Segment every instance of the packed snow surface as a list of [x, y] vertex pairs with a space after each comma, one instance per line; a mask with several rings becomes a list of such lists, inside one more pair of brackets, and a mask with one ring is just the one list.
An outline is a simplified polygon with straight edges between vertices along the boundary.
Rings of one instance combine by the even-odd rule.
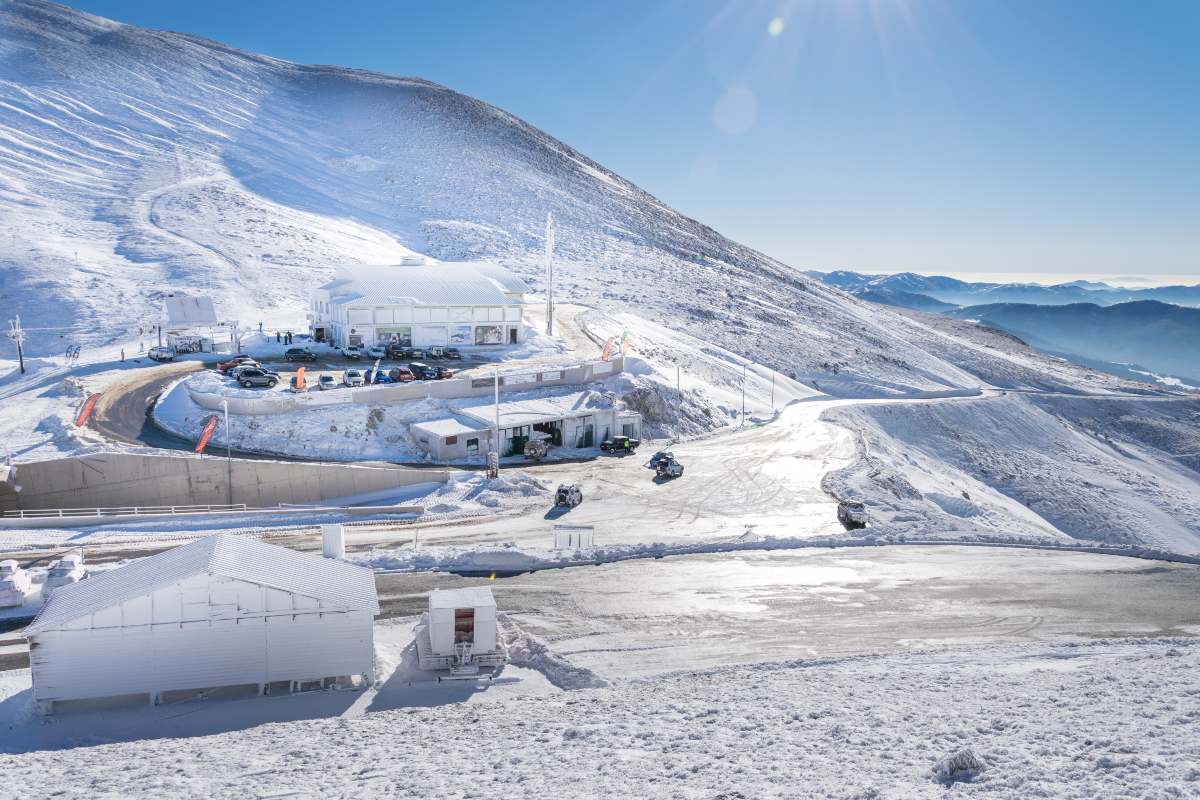
[[[464, 702], [474, 691], [429, 689], [414, 697], [399, 678], [390, 704], [355, 703], [353, 694], [233, 701], [204, 737], [160, 737], [150, 732], [135, 741], [108, 745], [102, 728], [71, 750], [31, 748], [18, 737], [38, 722], [10, 715], [0, 762], [30, 795], [81, 794], [96, 798], [144, 795], [222, 798], [267, 797], [513, 797], [715, 797], [943, 798], [951, 786], [956, 796], [998, 798], [1188, 797], [1200, 786], [1200, 703], [1195, 676], [1200, 670], [1200, 651], [1193, 640], [1151, 640], [1063, 646], [1018, 646], [964, 651], [820, 659], [699, 670], [564, 692], [531, 685], [528, 695], [497, 693], [485, 702]], [[241, 716], [261, 703], [290, 704], [299, 719], [242, 729]], [[26, 670], [4, 674], [0, 712], [21, 703]], [[305, 719], [315, 708], [338, 707], [330, 719]]]

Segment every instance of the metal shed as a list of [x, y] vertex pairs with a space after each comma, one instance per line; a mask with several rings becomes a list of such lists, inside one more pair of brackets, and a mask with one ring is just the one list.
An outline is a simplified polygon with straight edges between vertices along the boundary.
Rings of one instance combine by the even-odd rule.
[[368, 685], [373, 681], [373, 617], [380, 611], [371, 570], [233, 535], [214, 535], [57, 589], [24, 633], [29, 642], [34, 699], [42, 713], [53, 712], [56, 702], [126, 695], [157, 703], [163, 693], [237, 686], [256, 686], [259, 693], [294, 690], [303, 684], [329, 685], [335, 681]]
[[424, 670], [455, 669], [470, 665], [480, 667], [497, 666], [505, 663], [506, 657], [499, 639], [495, 601], [490, 587], [475, 587], [453, 590], [434, 590], [429, 597], [429, 606], [416, 630], [419, 665]]

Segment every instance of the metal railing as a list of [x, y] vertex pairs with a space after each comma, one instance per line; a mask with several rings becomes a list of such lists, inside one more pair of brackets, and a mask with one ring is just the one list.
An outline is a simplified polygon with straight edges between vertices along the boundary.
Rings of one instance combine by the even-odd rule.
[[246, 504], [152, 506], [136, 506], [101, 508], [39, 509], [21, 510], [8, 510], [0, 511], [0, 518], [46, 518], [93, 517], [133, 515], [187, 514], [248, 511]]

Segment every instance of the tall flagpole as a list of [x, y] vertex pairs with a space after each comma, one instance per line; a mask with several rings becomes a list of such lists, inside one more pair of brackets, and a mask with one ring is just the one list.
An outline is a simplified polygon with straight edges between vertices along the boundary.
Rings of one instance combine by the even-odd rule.
[[547, 335], [553, 335], [554, 296], [553, 291], [553, 253], [555, 233], [555, 229], [552, 212], [548, 212], [546, 220], [545, 241], [545, 252], [547, 292]]

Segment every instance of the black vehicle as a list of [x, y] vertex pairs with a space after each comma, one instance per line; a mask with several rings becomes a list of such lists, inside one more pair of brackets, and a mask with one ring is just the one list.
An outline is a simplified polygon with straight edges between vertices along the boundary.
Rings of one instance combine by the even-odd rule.
[[388, 345], [386, 352], [386, 357], [390, 359], [399, 360], [412, 358], [410, 349], [399, 345]]
[[446, 359], [457, 360], [461, 360], [463, 357], [459, 349], [452, 347], [445, 348], [443, 355]]
[[244, 388], [263, 387], [272, 388], [279, 382], [279, 374], [259, 368], [252, 368], [240, 371], [237, 380]]
[[284, 360], [289, 362], [302, 361], [315, 362], [318, 356], [310, 349], [306, 347], [298, 347], [296, 348], [289, 348], [284, 355]]
[[408, 366], [418, 380], [434, 380], [438, 379], [438, 372], [435, 368], [421, 362], [411, 362]]
[[453, 372], [448, 368], [440, 365], [432, 368], [436, 375], [437, 379], [441, 380], [444, 379], [449, 379], [453, 377]]
[[674, 459], [673, 451], [658, 451], [649, 460], [648, 466], [653, 469], [657, 469], [660, 463], [665, 461], [668, 462]]
[[602, 451], [620, 455], [624, 455], [635, 452], [640, 445], [640, 441], [627, 436], [616, 436], [612, 438], [604, 441], [600, 446]]

